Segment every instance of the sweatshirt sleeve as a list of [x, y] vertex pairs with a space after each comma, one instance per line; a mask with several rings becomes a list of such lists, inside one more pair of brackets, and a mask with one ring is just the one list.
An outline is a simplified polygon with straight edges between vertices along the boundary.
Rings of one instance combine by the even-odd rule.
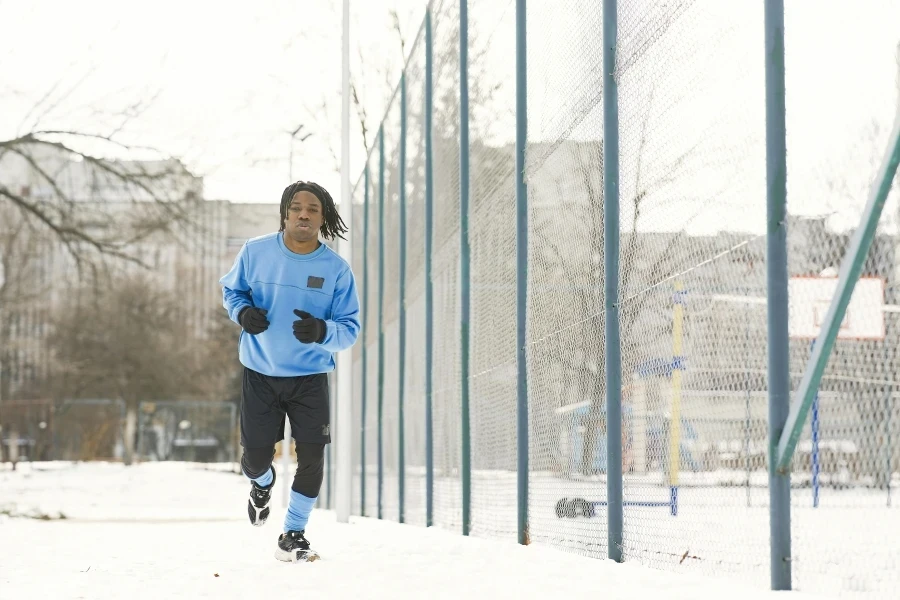
[[354, 275], [349, 267], [339, 277], [336, 282], [332, 303], [332, 318], [326, 321], [326, 336], [321, 345], [330, 352], [338, 352], [350, 348], [356, 341], [360, 330], [359, 313], [359, 300]]
[[247, 245], [244, 244], [237, 256], [231, 269], [218, 281], [223, 288], [223, 305], [232, 321], [239, 324], [238, 317], [242, 309], [248, 306], [252, 306], [251, 289], [247, 281]]

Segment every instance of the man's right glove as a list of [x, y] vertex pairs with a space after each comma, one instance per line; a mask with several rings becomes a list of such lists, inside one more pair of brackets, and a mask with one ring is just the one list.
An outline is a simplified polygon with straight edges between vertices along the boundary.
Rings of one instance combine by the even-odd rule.
[[240, 313], [238, 319], [241, 326], [247, 334], [255, 335], [265, 331], [269, 326], [269, 322], [266, 317], [267, 310], [254, 307], [245, 307]]

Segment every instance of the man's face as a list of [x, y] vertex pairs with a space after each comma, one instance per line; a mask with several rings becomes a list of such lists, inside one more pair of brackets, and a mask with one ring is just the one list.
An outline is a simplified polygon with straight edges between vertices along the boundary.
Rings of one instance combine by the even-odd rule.
[[285, 231], [295, 242], [307, 242], [317, 239], [324, 220], [322, 206], [319, 200], [313, 193], [306, 191], [300, 191], [294, 195], [288, 208], [285, 224]]

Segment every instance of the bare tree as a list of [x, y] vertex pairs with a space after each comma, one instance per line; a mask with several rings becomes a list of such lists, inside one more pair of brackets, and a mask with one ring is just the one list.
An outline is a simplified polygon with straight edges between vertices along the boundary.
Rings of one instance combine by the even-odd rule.
[[[76, 103], [75, 93], [93, 69], [89, 68], [71, 85], [58, 80], [21, 115], [18, 127], [10, 137], [0, 138], [0, 264], [5, 275], [0, 283], [0, 305], [3, 309], [0, 393], [8, 397], [11, 381], [32, 372], [28, 387], [16, 386], [26, 397], [44, 393], [43, 383], [32, 374], [46, 372], [46, 353], [41, 341], [47, 336], [47, 318], [54, 299], [64, 298], [71, 276], [96, 277], [124, 265], [148, 269], [144, 242], [165, 240], [182, 244], [190, 227], [197, 231], [196, 210], [202, 199], [202, 181], [191, 174], [180, 161], [156, 149], [125, 142], [128, 129], [154, 102], [156, 93], [141, 93], [135, 102], [126, 102], [110, 111], [101, 107], [105, 99], [95, 99], [96, 105]], [[85, 115], [77, 127], [67, 127], [59, 123], [76, 122], [75, 113]], [[28, 352], [15, 350], [21, 343], [29, 346]]]
[[[143, 400], [161, 400], [210, 399], [226, 397], [237, 364], [231, 348], [233, 325], [222, 314], [205, 338], [191, 334], [179, 296], [162, 288], [151, 277], [138, 273], [130, 276], [90, 283], [72, 293], [69, 301], [56, 312], [54, 333], [49, 343], [55, 355], [57, 393], [70, 398], [120, 398], [126, 402], [129, 423], [136, 422], [137, 404]], [[126, 462], [131, 462], [134, 446], [134, 426], [126, 428]]]
[[[600, 435], [606, 432], [605, 410], [606, 370], [605, 335], [605, 280], [604, 182], [602, 140], [572, 143], [556, 150], [572, 161], [563, 172], [568, 177], [574, 170], [581, 200], [566, 207], [569, 237], [561, 239], [553, 236], [560, 215], [555, 212], [547, 216], [534, 216], [542, 223], [534, 228], [539, 240], [536, 249], [535, 263], [546, 278], [559, 272], [571, 291], [566, 313], [574, 321], [561, 324], [563, 328], [575, 328], [578, 333], [574, 336], [575, 352], [562, 352], [559, 358], [564, 375], [573, 377], [578, 396], [588, 401], [588, 411], [584, 424], [586, 433], [582, 451], [582, 468], [586, 473], [593, 472], [593, 458]], [[698, 155], [699, 142], [692, 144], [668, 162], [658, 175], [648, 175], [646, 165], [652, 160], [648, 129], [655, 106], [651, 88], [635, 156], [633, 194], [622, 199], [622, 213], [630, 218], [620, 238], [619, 324], [623, 374], [632, 373], [637, 361], [669, 334], [671, 323], [671, 302], [660, 308], [659, 303], [645, 300], [659, 288], [668, 298], [672, 292], [672, 280], [689, 266], [700, 260], [705, 250], [691, 247], [684, 229], [674, 233], [647, 232], [646, 213], [647, 203], [682, 176], [687, 168], [702, 168], [702, 157]], [[720, 195], [715, 192], [699, 206], [688, 220], [689, 225]], [[555, 181], [557, 197], [571, 199], [572, 191], [564, 188], [562, 179]]]
[[[142, 258], [131, 250], [135, 242], [161, 231], [172, 231], [174, 224], [185, 220], [190, 204], [201, 199], [200, 181], [192, 176], [179, 160], [158, 149], [126, 142], [127, 131], [154, 102], [157, 93], [141, 93], [135, 101], [110, 112], [88, 105], [74, 106], [73, 94], [92, 71], [88, 68], [83, 76], [67, 88], [58, 80], [23, 114], [16, 134], [0, 141], [0, 206], [12, 207], [66, 250], [79, 269], [91, 265], [101, 257], [140, 263]], [[44, 124], [70, 121], [72, 112], [78, 110], [91, 116], [84, 125], [76, 128]], [[131, 203], [129, 210], [121, 210], [122, 203]]]

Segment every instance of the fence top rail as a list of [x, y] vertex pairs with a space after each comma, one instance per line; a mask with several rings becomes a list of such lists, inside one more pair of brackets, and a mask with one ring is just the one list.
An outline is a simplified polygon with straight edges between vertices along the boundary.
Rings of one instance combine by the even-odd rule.
[[77, 404], [84, 405], [124, 405], [124, 400], [118, 398], [114, 399], [92, 398], [80, 399], [66, 398], [61, 401], [61, 406]]
[[18, 399], [14, 400], [4, 400], [0, 403], [0, 407], [5, 408], [27, 406], [46, 406], [53, 405], [54, 401], [51, 399]]
[[170, 406], [199, 407], [228, 406], [232, 407], [236, 406], [236, 403], [228, 400], [145, 400], [139, 402], [139, 406], [149, 405]]

